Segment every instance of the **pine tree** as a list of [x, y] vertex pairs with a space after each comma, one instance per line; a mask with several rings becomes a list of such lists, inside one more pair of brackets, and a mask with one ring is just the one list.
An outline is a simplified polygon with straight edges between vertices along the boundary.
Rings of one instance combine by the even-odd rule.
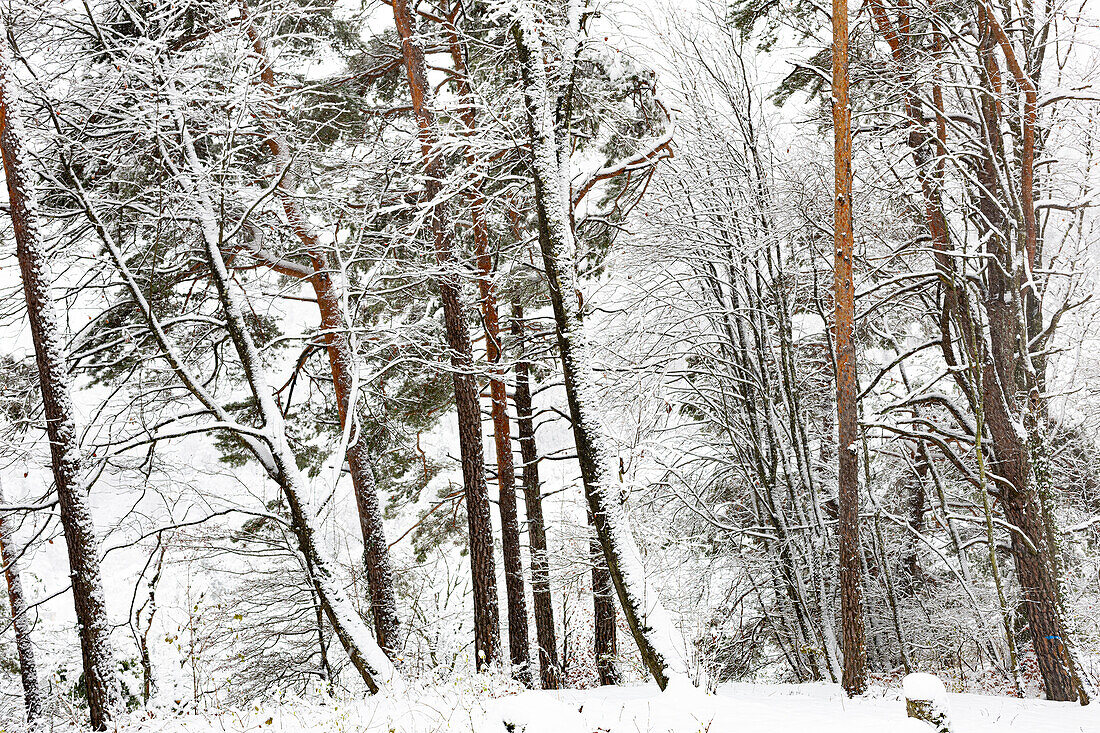
[[854, 318], [851, 115], [848, 72], [848, 12], [846, 0], [834, 0], [832, 9], [833, 41], [832, 109], [833, 113], [835, 190], [834, 209], [834, 266], [835, 332], [838, 433], [838, 478], [840, 583], [843, 665], [843, 687], [849, 696], [861, 695], [867, 687], [865, 637], [862, 606], [859, 518], [859, 500], [857, 399], [858, 389], [854, 335]]
[[91, 513], [88, 482], [72, 401], [73, 381], [67, 360], [63, 325], [51, 294], [52, 278], [46, 245], [41, 236], [37, 196], [24, 139], [19, 81], [14, 72], [5, 23], [0, 23], [0, 142], [26, 306], [35, 351], [55, 485], [68, 554], [91, 726], [97, 730], [104, 730], [117, 713], [121, 704], [102, 577], [100, 548]]

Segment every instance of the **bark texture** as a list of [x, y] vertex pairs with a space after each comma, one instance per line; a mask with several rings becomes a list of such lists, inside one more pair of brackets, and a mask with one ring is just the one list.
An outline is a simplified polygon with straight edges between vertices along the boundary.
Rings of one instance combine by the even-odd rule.
[[[392, 657], [400, 652], [399, 625], [392, 564], [384, 531], [383, 516], [368, 445], [355, 408], [356, 388], [355, 378], [356, 356], [349, 334], [350, 324], [344, 302], [341, 272], [321, 244], [317, 231], [295, 198], [297, 177], [291, 168], [291, 157], [288, 142], [262, 114], [260, 120], [268, 134], [267, 145], [275, 160], [280, 180], [275, 195], [295, 235], [303, 246], [309, 265], [282, 259], [258, 248], [252, 248], [251, 254], [281, 274], [307, 281], [314, 291], [320, 315], [321, 339], [328, 357], [341, 428], [348, 436], [346, 457], [360, 522], [371, 609], [377, 642]], [[279, 92], [266, 41], [250, 18], [247, 2], [240, 0], [241, 17], [260, 64], [261, 83], [274, 95]]]
[[[197, 202], [196, 211], [200, 221], [202, 243], [212, 282], [225, 315], [225, 325], [262, 421], [261, 430], [239, 428], [239, 433], [281, 489], [288, 506], [292, 526], [309, 579], [321, 602], [335, 634], [369, 690], [374, 694], [384, 687], [399, 693], [404, 688], [402, 679], [350, 602], [330, 568], [330, 563], [318, 538], [315, 524], [316, 510], [309, 502], [306, 482], [287, 440], [285, 424], [254, 340], [244, 318], [239, 295], [231, 287], [229, 274], [221, 248], [220, 231], [213, 204], [203, 187], [201, 163], [183, 119], [178, 118], [178, 127], [188, 170], [177, 171], [178, 177]], [[228, 417], [223, 408], [199, 387], [193, 386], [194, 378], [186, 373], [174, 356], [171, 361], [189, 387], [224, 422]], [[167, 348], [167, 338], [162, 329], [152, 318], [147, 306], [139, 304], [157, 333], [157, 341]], [[131, 293], [138, 297], [131, 284]], [[101, 238], [109, 237], [101, 231]]]
[[[503, 346], [496, 290], [493, 281], [493, 259], [489, 244], [489, 229], [485, 214], [486, 200], [481, 188], [479, 179], [475, 179], [470, 195], [470, 212], [478, 278], [478, 287], [486, 341], [486, 355], [492, 369], [489, 380], [491, 413], [497, 471], [502, 548], [507, 608], [509, 654], [514, 676], [528, 686], [533, 684], [530, 662], [529, 633], [515, 481], [515, 472], [506, 386], [501, 362]], [[466, 56], [457, 25], [461, 5], [452, 9], [448, 3], [444, 25], [453, 66], [453, 80], [462, 104], [460, 116], [468, 136], [476, 131], [478, 122], [466, 61]], [[476, 170], [478, 162], [471, 146], [466, 147], [466, 161], [472, 174]]]
[[[590, 552], [593, 564], [591, 573], [594, 617], [594, 653], [600, 685], [616, 685], [620, 681], [615, 662], [617, 651], [616, 626], [616, 614], [614, 602], [614, 585], [598, 539], [593, 538]], [[589, 522], [592, 523], [592, 518], [589, 514]]]
[[[1034, 463], [1045, 460], [1042, 430], [1044, 368], [1042, 320], [1034, 279], [1040, 256], [1034, 200], [1038, 113], [1037, 73], [1023, 65], [994, 8], [984, 0], [976, 7], [977, 63], [981, 76], [978, 110], [985, 146], [969, 162], [978, 184], [971, 193], [971, 219], [987, 249], [980, 301], [972, 298], [967, 280], [953, 259], [949, 229], [940, 194], [947, 140], [946, 112], [939, 82], [931, 84], [936, 125], [934, 138], [926, 133], [919, 95], [907, 75], [909, 17], [903, 5], [894, 24], [881, 0], [871, 0], [870, 6], [877, 27], [889, 45], [906, 93], [906, 107], [912, 130], [908, 139], [919, 177], [927, 225], [944, 294], [940, 322], [943, 355], [960, 387], [990, 432], [993, 471], [1007, 521], [1020, 529], [1010, 533], [1025, 609], [1035, 651], [1048, 699], [1089, 701], [1078, 673], [1070, 639], [1062, 616], [1052, 534], [1045, 525], [1044, 494], [1048, 489]], [[1006, 88], [996, 51], [1000, 50], [1023, 100], [1017, 161], [1007, 158], [1001, 96]], [[1006, 189], [1002, 169], [1018, 165], [1018, 193]], [[1022, 233], [1016, 247], [1007, 238], [1012, 229]], [[934, 41], [937, 55], [945, 46], [939, 32]], [[1013, 221], [1006, 212], [1018, 213], [1020, 221]], [[948, 519], [955, 544], [959, 544], [955, 530]], [[1037, 59], [1045, 52], [1041, 47], [1034, 54]]]
[[64, 330], [50, 292], [51, 280], [47, 249], [39, 233], [37, 199], [24, 148], [18, 80], [13, 73], [5, 23], [0, 25], [0, 114], [0, 142], [23, 288], [37, 364], [56, 491], [67, 549], [91, 727], [97, 730], [105, 729], [121, 705], [101, 572], [100, 549], [92, 518], [88, 486], [71, 397], [73, 382], [68, 369]]
[[556, 325], [557, 341], [584, 490], [607, 564], [627, 621], [644, 663], [662, 690], [673, 679], [687, 679], [686, 655], [679, 635], [653, 587], [647, 581], [641, 555], [620, 500], [606, 435], [598, 416], [598, 400], [593, 390], [593, 370], [578, 297], [574, 240], [571, 222], [567, 152], [559, 147], [557, 123], [543, 60], [543, 42], [539, 32], [539, 20], [526, 8], [521, 8], [512, 26], [520, 62], [527, 107], [540, 247]]
[[[1036, 86], [1016, 58], [1014, 48], [992, 9], [984, 0], [978, 10], [979, 47], [986, 75], [982, 111], [987, 136], [994, 142], [978, 173], [983, 185], [978, 201], [987, 230], [990, 251], [1002, 266], [987, 267], [988, 295], [984, 302], [989, 332], [989, 353], [975, 345], [983, 398], [980, 403], [993, 443], [992, 471], [1005, 481], [999, 491], [1007, 523], [1017, 528], [1009, 534], [1032, 642], [1048, 699], [1089, 703], [1089, 695], [1079, 675], [1062, 609], [1053, 534], [1045, 530], [1043, 500], [1049, 478], [1038, 465], [1046, 459], [1042, 423], [1041, 381], [1029, 346], [1040, 334], [1030, 332], [1029, 320], [1042, 321], [1033, 282], [1037, 251], [1037, 226], [1034, 202], [1035, 130], [1038, 109]], [[1001, 187], [994, 157], [1005, 159], [1000, 100], [992, 92], [1001, 90], [1000, 70], [993, 49], [1000, 49], [1025, 100], [1021, 122], [1022, 142], [1020, 153], [1019, 196], [1023, 235], [1022, 249], [1008, 242], [1009, 222], [995, 197]]]
[[500, 629], [490, 507], [484, 469], [481, 417], [476, 380], [472, 374], [472, 348], [465, 314], [460, 297], [461, 282], [455, 252], [454, 236], [446, 205], [439, 197], [444, 171], [439, 144], [440, 138], [423, 48], [417, 36], [413, 10], [406, 0], [394, 0], [392, 7], [419, 133], [426, 177], [424, 200], [432, 205], [432, 222], [436, 257], [441, 269], [438, 282], [451, 358], [468, 526], [473, 588], [476, 666], [479, 670], [500, 660]]
[[195, 203], [194, 215], [199, 222], [199, 234], [211, 277], [226, 317], [225, 326], [262, 420], [262, 427], [239, 424], [189, 367], [146, 298], [121, 249], [82, 186], [78, 175], [63, 156], [62, 161], [85, 215], [113, 261], [162, 356], [185, 388], [207, 409], [220, 428], [236, 436], [262, 466], [266, 475], [280, 487], [289, 509], [291, 527], [297, 540], [301, 563], [336, 636], [368, 689], [373, 693], [385, 688], [398, 694], [404, 688], [403, 680], [337, 582], [323, 547], [318, 541], [314, 523], [317, 512], [306, 499], [306, 483], [286, 439], [285, 425], [255, 343], [243, 317], [239, 297], [230, 287], [230, 277], [222, 251], [221, 230], [204, 180], [203, 167], [181, 116], [176, 119], [185, 162], [182, 168], [169, 159], [165, 160], [174, 177]]
[[[32, 636], [33, 620], [22, 585], [18, 558], [20, 553], [16, 545], [12, 524], [13, 515], [0, 517], [0, 559], [3, 563], [15, 638], [27, 720], [31, 724], [42, 715], [44, 707], [43, 693], [39, 683]], [[4, 501], [2, 491], [0, 491], [0, 504]]]
[[833, 32], [832, 107], [834, 134], [835, 197], [834, 202], [834, 260], [835, 340], [837, 367], [839, 552], [843, 664], [842, 684], [849, 697], [863, 693], [867, 687], [865, 634], [861, 603], [862, 596], [859, 528], [859, 487], [857, 442], [859, 438], [856, 400], [858, 392], [854, 332], [854, 313], [851, 138], [851, 114], [848, 81], [848, 37], [847, 0], [833, 0], [832, 12]]
[[538, 643], [540, 679], [543, 689], [559, 689], [562, 681], [562, 671], [558, 656], [553, 609], [553, 601], [549, 579], [549, 562], [539, 474], [539, 462], [536, 439], [530, 379], [530, 365], [525, 356], [526, 346], [523, 307], [517, 302], [513, 302], [511, 310], [511, 330], [520, 355], [515, 365], [515, 384], [514, 399], [517, 416], [517, 433], [522, 465], [522, 479], [531, 563], [531, 580], [534, 616]]

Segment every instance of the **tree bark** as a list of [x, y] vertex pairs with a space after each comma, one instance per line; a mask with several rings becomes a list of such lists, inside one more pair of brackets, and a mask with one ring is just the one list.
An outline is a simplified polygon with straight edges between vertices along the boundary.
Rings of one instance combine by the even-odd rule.
[[156, 690], [157, 684], [150, 652], [149, 637], [153, 627], [153, 620], [158, 609], [157, 604], [156, 593], [162, 574], [164, 560], [168, 546], [160, 544], [161, 539], [158, 535], [159, 549], [153, 575], [147, 585], [148, 591], [145, 601], [134, 613], [132, 624], [134, 635], [138, 644], [139, 658], [142, 668], [143, 703], [148, 704]]
[[671, 679], [687, 679], [687, 660], [679, 634], [646, 576], [641, 556], [618, 496], [607, 438], [600, 423], [591, 362], [576, 285], [575, 243], [571, 223], [567, 165], [557, 139], [566, 133], [557, 130], [549, 86], [543, 62], [543, 42], [539, 32], [539, 23], [529, 8], [522, 7], [512, 25], [522, 72], [533, 161], [532, 169], [539, 228], [539, 242], [556, 324], [557, 340], [583, 486], [613, 583], [644, 664], [663, 690]]
[[835, 203], [834, 216], [834, 253], [835, 337], [837, 366], [839, 549], [843, 666], [842, 685], [849, 696], [861, 695], [867, 688], [865, 635], [861, 604], [858, 467], [856, 443], [859, 439], [856, 401], [858, 392], [854, 332], [854, 310], [851, 143], [851, 114], [848, 81], [848, 18], [847, 0], [833, 0], [832, 13], [833, 32], [832, 107], [834, 130]]
[[562, 672], [558, 657], [553, 608], [553, 601], [550, 585], [545, 521], [543, 513], [530, 379], [530, 363], [527, 359], [523, 307], [514, 300], [511, 307], [511, 329], [519, 355], [515, 365], [516, 383], [514, 397], [517, 416], [517, 433], [522, 465], [522, 479], [531, 563], [531, 580], [534, 616], [539, 650], [540, 681], [543, 689], [557, 689], [561, 686]]
[[[507, 391], [498, 370], [490, 379], [491, 405], [498, 473], [499, 501], [506, 592], [510, 657], [515, 676], [530, 687], [533, 683], [530, 666], [529, 634], [521, 552], [514, 466], [510, 434], [510, 423], [507, 413]], [[500, 330], [495, 298], [488, 280], [490, 256], [478, 247], [478, 264], [489, 362], [497, 365], [500, 360]]]
[[[619, 685], [619, 677], [615, 662], [617, 651], [616, 626], [616, 613], [614, 603], [614, 587], [607, 563], [604, 557], [598, 540], [594, 537], [591, 542], [590, 553], [593, 565], [591, 571], [594, 618], [594, 654], [600, 685]], [[591, 513], [588, 522], [593, 525]]]
[[[961, 369], [953, 374], [989, 428], [993, 446], [992, 469], [1005, 489], [998, 494], [1003, 500], [1006, 519], [1021, 530], [1012, 532], [1013, 554], [1024, 595], [1029, 625], [1046, 631], [1033, 634], [1033, 643], [1048, 697], [1052, 699], [1089, 701], [1077, 673], [1071, 646], [1061, 617], [1057, 579], [1053, 566], [1051, 533], [1042, 531], [1043, 506], [1036, 502], [1028, 447], [1015, 429], [1015, 413], [1031, 433], [1042, 407], [1039, 391], [1043, 376], [1025, 363], [1030, 358], [1042, 365], [1026, 348], [1034, 334], [1032, 324], [1041, 320], [1033, 279], [1037, 255], [1037, 225], [1034, 208], [1034, 168], [1036, 153], [1037, 91], [1034, 81], [1019, 62], [1011, 43], [989, 4], [983, 1], [977, 7], [978, 53], [983, 84], [979, 108], [988, 143], [975, 164], [977, 211], [975, 220], [996, 263], [986, 267], [988, 293], [984, 300], [987, 333], [979, 339], [979, 323], [972, 312], [966, 282], [958, 276], [950, 256], [947, 224], [937, 188], [946, 152], [946, 127], [940, 85], [933, 86], [940, 160], [933, 171], [914, 92], [904, 71], [904, 35], [896, 32], [880, 0], [872, 0], [871, 9], [877, 24], [891, 48], [908, 96], [907, 109], [914, 130], [909, 139], [921, 181], [928, 225], [945, 294], [941, 325], [944, 355], [949, 365], [956, 365], [950, 329], [953, 319], [960, 332], [963, 356], [972, 360], [975, 387], [963, 383]], [[1019, 199], [1023, 226], [1022, 263], [1013, 262], [1004, 238], [1007, 222], [998, 199], [1002, 187], [994, 158], [1004, 159], [1000, 99], [1002, 80], [994, 50], [999, 47], [1024, 98], [1021, 132]], [[1027, 394], [1027, 404], [1021, 405], [1013, 394], [1021, 387]], [[964, 577], [969, 577], [962, 550], [959, 554]], [[949, 518], [948, 525], [957, 548], [958, 535]], [[936, 53], [942, 48], [942, 38], [936, 33]], [[1007, 274], [1024, 271], [1018, 282]], [[1019, 344], [1026, 345], [1018, 358]], [[1013, 295], [1024, 299], [1022, 307]]]
[[[529, 633], [515, 484], [515, 473], [510, 422], [507, 412], [507, 392], [501, 367], [502, 343], [497, 297], [492, 279], [493, 259], [489, 249], [489, 230], [485, 215], [486, 199], [476, 179], [471, 188], [470, 214], [486, 343], [487, 359], [491, 366], [489, 382], [490, 402], [497, 470], [502, 547], [507, 608], [509, 651], [514, 676], [529, 687], [534, 684], [530, 664]], [[453, 66], [453, 79], [462, 104], [460, 116], [469, 136], [477, 130], [477, 119], [464, 49], [456, 26], [458, 9], [452, 9], [447, 5], [448, 14], [444, 25]], [[478, 164], [472, 146], [466, 146], [466, 161], [472, 172]]]
[[392, 7], [417, 123], [426, 177], [425, 200], [433, 205], [432, 220], [436, 258], [443, 271], [438, 279], [451, 358], [468, 526], [474, 605], [476, 666], [479, 670], [500, 660], [500, 630], [489, 496], [485, 479], [480, 409], [476, 381], [471, 373], [472, 348], [464, 310], [460, 298], [460, 281], [452, 230], [446, 203], [439, 199], [444, 170], [439, 144], [440, 138], [423, 49], [416, 35], [415, 21], [408, 0], [393, 0]]
[[[295, 235], [303, 245], [310, 262], [309, 267], [289, 262], [259, 250], [251, 253], [281, 274], [308, 281], [315, 294], [320, 314], [321, 339], [326, 348], [342, 431], [348, 431], [348, 446], [345, 453], [360, 522], [371, 609], [377, 642], [394, 659], [400, 652], [400, 639], [393, 569], [384, 530], [382, 510], [364, 431], [355, 417], [355, 383], [356, 355], [349, 336], [350, 320], [345, 311], [339, 270], [333, 267], [319, 240], [316, 231], [294, 197], [296, 177], [290, 169], [291, 157], [287, 141], [260, 114], [260, 120], [269, 134], [267, 144], [282, 176], [275, 194]], [[250, 19], [246, 0], [240, 0], [239, 5], [243, 22], [260, 64], [261, 82], [274, 94], [279, 92], [265, 39]], [[346, 427], [350, 418], [352, 422], [351, 431]]]
[[316, 511], [306, 499], [306, 484], [286, 439], [285, 425], [250, 331], [243, 319], [240, 302], [229, 286], [229, 275], [222, 252], [219, 225], [206, 189], [200, 185], [202, 167], [182, 117], [176, 116], [186, 165], [182, 169], [166, 161], [185, 193], [197, 203], [195, 211], [211, 277], [226, 317], [226, 326], [262, 420], [262, 429], [238, 423], [184, 362], [129, 267], [121, 249], [98, 214], [76, 174], [63, 155], [61, 160], [73, 185], [75, 193], [91, 225], [109, 253], [163, 358], [186, 388], [218, 422], [220, 429], [233, 433], [259, 462], [268, 477], [279, 485], [289, 509], [291, 526], [310, 582], [337, 637], [359, 675], [372, 694], [384, 688], [396, 693], [404, 690], [403, 680], [329, 570], [330, 563], [318, 541], [314, 522]]
[[[33, 643], [31, 634], [33, 626], [28, 604], [22, 585], [19, 560], [20, 553], [16, 545], [12, 525], [13, 515], [9, 514], [0, 518], [0, 559], [3, 563], [14, 630], [21, 678], [24, 694], [24, 702], [28, 723], [32, 725], [44, 712], [44, 700], [38, 677]], [[0, 492], [0, 504], [5, 500]]]
[[99, 544], [91, 514], [89, 491], [71, 397], [73, 382], [68, 368], [63, 327], [50, 292], [51, 279], [47, 249], [39, 233], [37, 199], [24, 148], [18, 81], [13, 72], [5, 24], [0, 20], [0, 25], [0, 114], [0, 142], [25, 298], [37, 363], [56, 490], [68, 555], [73, 595], [80, 640], [86, 692], [92, 729], [104, 730], [121, 705], [102, 578]]
[[908, 501], [909, 514], [907, 521], [910, 530], [905, 554], [902, 559], [902, 573], [899, 582], [899, 591], [904, 595], [914, 594], [924, 580], [924, 574], [919, 561], [919, 543], [917, 537], [923, 530], [928, 501], [926, 483], [929, 466], [927, 453], [919, 446], [912, 451], [913, 467], [912, 473], [906, 477], [910, 490]]
[[1067, 628], [1062, 617], [1055, 577], [1051, 569], [1050, 547], [1042, 523], [1038, 498], [1029, 483], [1031, 467], [1027, 446], [995, 390], [992, 381], [998, 379], [991, 364], [983, 369], [986, 394], [983, 400], [984, 416], [993, 444], [992, 471], [1010, 484], [999, 492], [1007, 522], [1012, 528], [1010, 533], [1013, 558], [1024, 601], [1023, 605], [1047, 698], [1051, 700], [1088, 702], [1088, 696], [1077, 674]]

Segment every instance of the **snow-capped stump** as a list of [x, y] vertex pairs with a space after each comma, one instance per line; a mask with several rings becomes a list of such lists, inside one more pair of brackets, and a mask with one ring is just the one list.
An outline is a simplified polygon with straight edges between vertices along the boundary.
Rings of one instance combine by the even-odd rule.
[[903, 686], [908, 717], [929, 723], [939, 733], [951, 733], [946, 693], [943, 683], [934, 675], [923, 673], [914, 673], [906, 676], [903, 681]]

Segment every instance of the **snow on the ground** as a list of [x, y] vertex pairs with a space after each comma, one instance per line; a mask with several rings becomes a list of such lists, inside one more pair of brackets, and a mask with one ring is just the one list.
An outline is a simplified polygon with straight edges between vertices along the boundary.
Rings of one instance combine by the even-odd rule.
[[[234, 733], [248, 731], [270, 731], [278, 733], [439, 733], [445, 731], [483, 733], [646, 733], [914, 733], [931, 728], [906, 718], [905, 703], [898, 689], [878, 689], [857, 700], [848, 700], [836, 685], [723, 685], [715, 696], [688, 688], [662, 693], [653, 685], [550, 692], [531, 691], [495, 696], [501, 691], [466, 683], [421, 688], [400, 701], [385, 696], [362, 699], [286, 699], [269, 705], [180, 715], [167, 712], [121, 724], [116, 730], [127, 733]], [[1100, 733], [1100, 706], [1081, 707], [1075, 704], [951, 693], [952, 720], [956, 733]]]

